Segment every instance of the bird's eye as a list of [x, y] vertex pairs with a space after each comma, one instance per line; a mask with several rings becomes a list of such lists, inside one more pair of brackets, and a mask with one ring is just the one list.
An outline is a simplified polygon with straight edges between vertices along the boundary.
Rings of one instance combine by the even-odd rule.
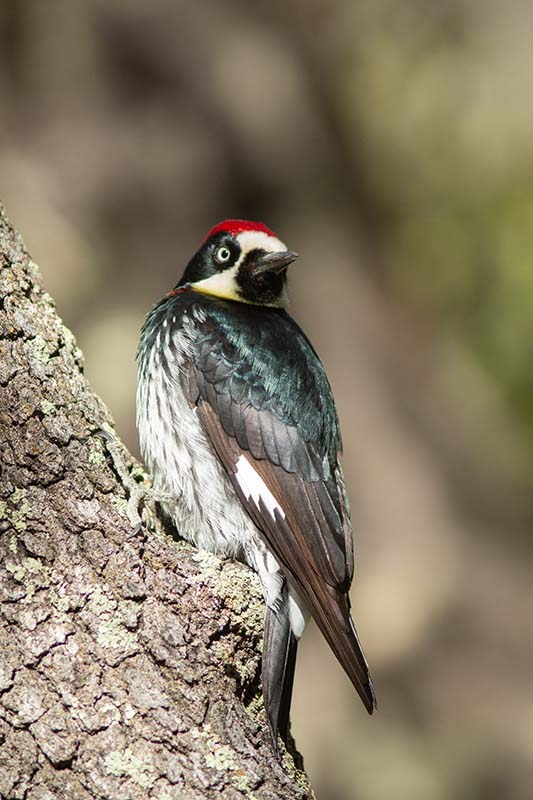
[[229, 262], [231, 258], [231, 253], [227, 246], [222, 246], [217, 249], [215, 256], [215, 260], [220, 264], [224, 264]]

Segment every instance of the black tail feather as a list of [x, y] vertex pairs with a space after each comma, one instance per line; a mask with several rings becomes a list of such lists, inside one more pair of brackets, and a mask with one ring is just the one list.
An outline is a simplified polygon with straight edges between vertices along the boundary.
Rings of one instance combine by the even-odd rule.
[[298, 641], [291, 630], [289, 615], [288, 593], [285, 585], [279, 610], [266, 609], [262, 663], [262, 680], [264, 703], [269, 725], [270, 732], [275, 752], [279, 756], [277, 737], [278, 731], [286, 744], [288, 734], [289, 718]]
[[291, 704], [295, 670], [298, 640], [291, 631], [289, 638], [285, 669], [285, 673], [283, 681], [283, 690], [281, 698], [278, 721], [278, 730], [286, 746], [289, 731], [290, 711]]

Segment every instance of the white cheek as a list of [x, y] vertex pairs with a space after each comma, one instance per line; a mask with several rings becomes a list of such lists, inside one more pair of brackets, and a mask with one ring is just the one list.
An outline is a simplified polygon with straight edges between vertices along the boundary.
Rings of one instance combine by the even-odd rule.
[[252, 498], [255, 504], [258, 508], [261, 500], [274, 520], [276, 508], [282, 518], [285, 518], [285, 513], [261, 477], [252, 466], [245, 456], [242, 454], [237, 462], [236, 478], [243, 493], [248, 500]]
[[240, 299], [237, 292], [237, 286], [236, 277], [238, 269], [238, 264], [222, 272], [214, 274], [210, 277], [192, 284], [192, 288], [198, 291], [222, 298], [231, 299]]

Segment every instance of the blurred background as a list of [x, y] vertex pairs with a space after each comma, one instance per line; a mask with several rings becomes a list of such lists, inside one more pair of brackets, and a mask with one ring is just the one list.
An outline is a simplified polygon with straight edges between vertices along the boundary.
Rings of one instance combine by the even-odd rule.
[[301, 257], [291, 270], [292, 313], [308, 332], [326, 364], [335, 392], [344, 433], [345, 463], [357, 536], [358, 569], [353, 594], [354, 612], [376, 682], [380, 711], [371, 720], [316, 631], [309, 629], [300, 650], [292, 726], [319, 800], [525, 800], [533, 797], [533, 640], [532, 635], [533, 299], [533, 5], [525, 0], [373, 0], [197, 1], [3, 0], [0, 4], [0, 196], [43, 272], [46, 285], [85, 353], [87, 375], [114, 415], [118, 430], [134, 453], [138, 453], [134, 423], [135, 353], [138, 330], [150, 305], [173, 286], [208, 229], [225, 216], [264, 220]]

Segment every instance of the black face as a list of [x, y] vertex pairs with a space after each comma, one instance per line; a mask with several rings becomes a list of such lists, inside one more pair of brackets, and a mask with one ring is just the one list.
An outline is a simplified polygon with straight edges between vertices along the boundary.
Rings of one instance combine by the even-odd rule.
[[256, 304], [273, 304], [281, 297], [286, 281], [286, 267], [281, 270], [257, 272], [253, 267], [268, 253], [264, 250], [257, 248], [247, 253], [237, 272], [236, 280], [239, 293], [245, 301]]
[[237, 261], [241, 254], [241, 248], [235, 239], [231, 234], [221, 231], [206, 241], [191, 259], [188, 264], [178, 286], [203, 280], [232, 267]]

